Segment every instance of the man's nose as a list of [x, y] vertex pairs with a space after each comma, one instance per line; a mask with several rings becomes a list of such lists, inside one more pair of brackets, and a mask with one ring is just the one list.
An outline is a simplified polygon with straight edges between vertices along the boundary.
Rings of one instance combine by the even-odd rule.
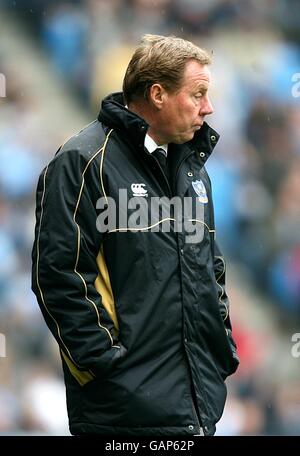
[[203, 101], [203, 103], [200, 110], [200, 114], [203, 115], [208, 115], [213, 113], [214, 111], [212, 104], [209, 97], [207, 95]]

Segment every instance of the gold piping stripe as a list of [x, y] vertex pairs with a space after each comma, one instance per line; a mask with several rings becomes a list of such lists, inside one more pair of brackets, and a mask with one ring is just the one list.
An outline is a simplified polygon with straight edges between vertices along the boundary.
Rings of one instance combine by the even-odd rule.
[[[110, 233], [121, 231], [141, 231], [150, 229], [168, 220], [171, 221], [176, 221], [176, 219], [172, 218], [165, 218], [152, 225], [146, 227], [140, 228], [131, 228], [127, 227], [123, 228], [119, 228], [108, 231], [108, 235]], [[196, 222], [201, 223], [204, 225], [205, 225], [209, 232], [215, 232], [215, 230], [210, 229], [208, 225], [204, 222], [197, 219], [190, 219], [189, 222]]]
[[229, 313], [229, 309], [225, 302], [221, 300], [225, 292], [224, 288], [218, 282], [225, 273], [226, 267], [224, 259], [220, 256], [216, 256], [215, 258], [219, 258], [222, 261], [223, 265], [223, 270], [218, 278], [216, 276], [216, 281], [217, 285], [221, 288], [221, 295], [219, 298], [219, 302], [224, 305], [226, 310], [226, 314], [222, 321], [225, 321], [228, 317]]
[[103, 245], [97, 257], [97, 263], [99, 272], [98, 276], [95, 281], [95, 287], [101, 296], [102, 298], [102, 304], [105, 309], [112, 320], [118, 333], [119, 330], [119, 326], [116, 311], [114, 299], [108, 271], [104, 256]]
[[81, 233], [80, 228], [76, 221], [76, 216], [80, 201], [85, 182], [84, 176], [90, 164], [99, 153], [103, 150], [102, 157], [103, 157], [108, 140], [112, 131], [111, 129], [106, 139], [102, 148], [97, 151], [87, 164], [82, 174], [82, 181], [80, 190], [77, 202], [73, 216], [73, 220], [77, 228], [78, 235], [77, 240], [77, 252], [75, 264], [74, 268], [74, 272], [79, 276], [84, 286], [85, 294], [85, 299], [92, 304], [95, 310], [97, 317], [98, 325], [100, 328], [105, 330], [111, 342], [112, 347], [113, 345], [113, 340], [111, 334], [105, 326], [101, 325], [100, 316], [96, 305], [87, 295], [87, 286], [85, 281], [83, 277], [77, 270], [78, 263], [79, 259], [80, 249], [80, 241]]
[[87, 383], [94, 379], [94, 377], [90, 372], [86, 371], [80, 371], [75, 365], [67, 356], [61, 349], [60, 351], [65, 362], [70, 371], [70, 372], [80, 385], [80, 386], [84, 386]]
[[172, 218], [165, 218], [152, 225], [146, 227], [138, 228], [131, 228], [127, 227], [123, 228], [119, 228], [108, 231], [108, 235], [110, 233], [116, 232], [129, 231], [142, 231], [150, 229], [168, 220], [171, 221], [176, 221], [176, 219]]
[[197, 222], [202, 224], [207, 228], [209, 232], [215, 232], [215, 230], [209, 228], [209, 226], [204, 222], [200, 220], [196, 219], [190, 219], [187, 221], [192, 222]]

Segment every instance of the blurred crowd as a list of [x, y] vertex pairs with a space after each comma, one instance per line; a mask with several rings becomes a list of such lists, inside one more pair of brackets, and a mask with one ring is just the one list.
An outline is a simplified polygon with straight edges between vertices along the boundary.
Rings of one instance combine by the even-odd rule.
[[[300, 434], [300, 377], [299, 360], [285, 359], [291, 356], [289, 350], [278, 342], [300, 330], [300, 84], [300, 20], [298, 0], [108, 0], [78, 0], [74, 1], [44, 0], [11, 1], [3, 0], [0, 4], [0, 28], [2, 11], [21, 23], [32, 52], [42, 52], [48, 59], [48, 71], [66, 83], [88, 123], [95, 117], [102, 97], [112, 91], [120, 91], [123, 74], [136, 43], [143, 33], [172, 34], [190, 39], [213, 53], [211, 94], [216, 113], [207, 121], [221, 134], [221, 139], [207, 166], [212, 180], [216, 215], [217, 237], [232, 268], [233, 279], [230, 288], [235, 334], [239, 347], [241, 367], [237, 375], [229, 381], [229, 400], [217, 433], [225, 435]], [[40, 100], [9, 51], [0, 42], [0, 72], [6, 76], [6, 96], [0, 99], [0, 333], [7, 337], [6, 358], [0, 358], [0, 434], [68, 434], [64, 390], [56, 346], [43, 321], [30, 287], [31, 252], [34, 226], [34, 193], [39, 172], [54, 154], [66, 134], [64, 117], [57, 112], [59, 127], [48, 131], [40, 105]], [[251, 310], [254, 302], [265, 310], [262, 315]], [[249, 285], [249, 293], [244, 292], [240, 278]]]

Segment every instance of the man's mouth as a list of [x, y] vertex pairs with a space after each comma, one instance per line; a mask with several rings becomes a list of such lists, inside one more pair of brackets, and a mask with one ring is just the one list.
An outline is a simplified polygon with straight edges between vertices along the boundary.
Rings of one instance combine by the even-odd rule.
[[197, 124], [194, 125], [194, 128], [200, 129], [202, 126], [204, 122], [203, 120], [201, 123]]

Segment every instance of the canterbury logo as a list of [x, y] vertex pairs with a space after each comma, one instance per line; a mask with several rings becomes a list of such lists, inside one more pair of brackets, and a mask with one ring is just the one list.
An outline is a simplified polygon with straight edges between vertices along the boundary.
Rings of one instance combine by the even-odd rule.
[[141, 183], [136, 183], [131, 185], [131, 189], [133, 193], [134, 198], [135, 197], [139, 196], [138, 197], [142, 196], [144, 197], [148, 196], [147, 190], [145, 188], [144, 190], [145, 184]]

